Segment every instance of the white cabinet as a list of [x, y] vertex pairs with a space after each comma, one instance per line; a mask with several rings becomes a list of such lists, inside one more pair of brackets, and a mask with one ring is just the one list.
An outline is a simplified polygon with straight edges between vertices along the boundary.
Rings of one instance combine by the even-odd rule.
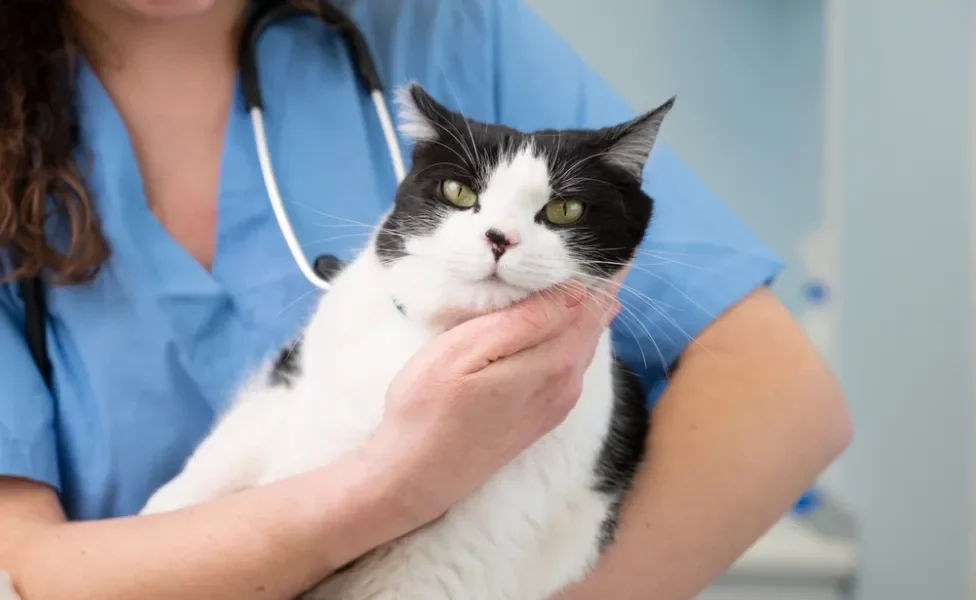
[[826, 585], [803, 586], [799, 585], [727, 584], [711, 588], [703, 594], [699, 596], [697, 600], [847, 600], [838, 588]]
[[846, 592], [857, 571], [858, 555], [853, 539], [827, 536], [800, 519], [786, 518], [777, 524], [733, 565], [726, 574], [699, 596], [696, 600], [850, 600]]

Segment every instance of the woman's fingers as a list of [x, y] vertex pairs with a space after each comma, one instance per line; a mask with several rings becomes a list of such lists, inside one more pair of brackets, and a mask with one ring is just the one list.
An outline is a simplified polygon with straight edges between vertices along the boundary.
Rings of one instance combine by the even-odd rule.
[[499, 360], [552, 341], [574, 326], [582, 336], [582, 340], [594, 347], [598, 338], [621, 309], [617, 294], [626, 269], [597, 289], [585, 290], [581, 287], [571, 286], [536, 295], [510, 308], [472, 319], [443, 334], [440, 344], [445, 359], [450, 361], [460, 376], [464, 376], [481, 370]]
[[595, 290], [588, 294], [580, 308], [578, 317], [556, 335], [538, 344], [524, 349], [492, 366], [492, 370], [504, 372], [505, 376], [519, 381], [536, 373], [548, 373], [553, 378], [560, 380], [576, 375], [581, 375], [592, 359], [601, 336], [620, 308], [619, 302], [611, 292], [612, 288]]
[[567, 329], [582, 313], [580, 303], [586, 301], [578, 291], [562, 291], [560, 292], [535, 295], [512, 307], [473, 319], [456, 327], [444, 334], [443, 343], [448, 356], [462, 375], [479, 371], [496, 361], [536, 346], [554, 338]]

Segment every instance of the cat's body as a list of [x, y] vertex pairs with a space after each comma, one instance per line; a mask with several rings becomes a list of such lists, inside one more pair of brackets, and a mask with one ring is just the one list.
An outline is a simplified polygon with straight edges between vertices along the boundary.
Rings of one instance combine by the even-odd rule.
[[[477, 313], [506, 306], [534, 292], [562, 284], [591, 285], [616, 271], [632, 254], [650, 219], [651, 205], [633, 207], [588, 205], [590, 230], [571, 240], [557, 223], [570, 218], [568, 204], [559, 205], [563, 214], [545, 213], [560, 182], [547, 133], [536, 139], [493, 125], [495, 137], [476, 138], [470, 125], [413, 86], [405, 97], [403, 129], [418, 141], [413, 172], [399, 189], [397, 203], [368, 248], [337, 275], [305, 332], [300, 346], [251, 380], [179, 476], [153, 495], [144, 512], [168, 510], [273, 481], [326, 464], [362, 444], [382, 421], [388, 385], [409, 358], [447, 323], [445, 315]], [[605, 333], [584, 378], [581, 398], [565, 420], [433, 524], [370, 553], [311, 592], [308, 597], [332, 600], [543, 600], [583, 576], [613, 535], [620, 501], [643, 454], [648, 421], [639, 384], [613, 357], [609, 333]], [[610, 161], [604, 178], [633, 176], [618, 201], [639, 192], [639, 173], [666, 108], [601, 139], [621, 152], [619, 165]], [[566, 163], [562, 174], [583, 182], [582, 166]], [[580, 137], [577, 151], [597, 155]], [[611, 221], [634, 216], [614, 232]], [[595, 254], [573, 244], [598, 244]], [[465, 177], [463, 186], [442, 185]]]

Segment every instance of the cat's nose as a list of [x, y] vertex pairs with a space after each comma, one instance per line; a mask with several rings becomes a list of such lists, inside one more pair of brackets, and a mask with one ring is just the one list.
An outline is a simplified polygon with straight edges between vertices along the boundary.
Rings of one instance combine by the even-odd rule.
[[490, 247], [496, 261], [500, 259], [503, 254], [511, 247], [517, 245], [518, 241], [517, 236], [510, 234], [506, 234], [496, 228], [491, 228], [486, 231], [484, 235], [486, 241]]

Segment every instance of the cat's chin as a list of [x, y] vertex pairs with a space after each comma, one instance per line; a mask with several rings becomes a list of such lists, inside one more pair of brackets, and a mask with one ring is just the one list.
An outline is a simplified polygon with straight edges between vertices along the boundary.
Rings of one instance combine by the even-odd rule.
[[454, 285], [450, 292], [431, 299], [431, 303], [426, 306], [414, 306], [406, 309], [408, 314], [413, 313], [435, 331], [445, 331], [477, 317], [507, 308], [529, 297], [535, 290], [514, 286], [496, 278], [487, 278], [483, 280]]

